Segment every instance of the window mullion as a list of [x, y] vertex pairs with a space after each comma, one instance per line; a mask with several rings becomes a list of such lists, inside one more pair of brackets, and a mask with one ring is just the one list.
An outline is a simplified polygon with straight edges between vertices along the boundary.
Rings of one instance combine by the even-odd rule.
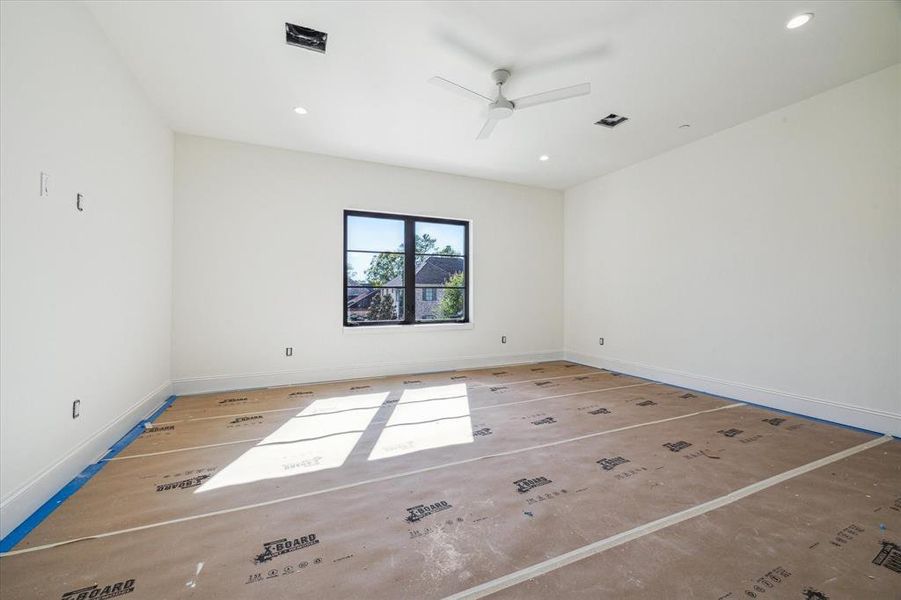
[[464, 256], [464, 305], [463, 322], [469, 322], [470, 306], [470, 296], [469, 292], [470, 286], [470, 252], [471, 250], [469, 246], [469, 225], [467, 224], [464, 228], [464, 246], [463, 250]]
[[415, 278], [415, 224], [413, 219], [408, 217], [404, 220], [405, 224], [404, 258], [404, 283], [405, 290], [404, 295], [405, 313], [404, 324], [412, 324], [415, 319], [416, 294]]
[[342, 296], [343, 306], [343, 322], [344, 326], [349, 326], [348, 313], [348, 264], [347, 260], [348, 248], [348, 212], [345, 210], [343, 222], [344, 227], [343, 244], [343, 266], [344, 264]]

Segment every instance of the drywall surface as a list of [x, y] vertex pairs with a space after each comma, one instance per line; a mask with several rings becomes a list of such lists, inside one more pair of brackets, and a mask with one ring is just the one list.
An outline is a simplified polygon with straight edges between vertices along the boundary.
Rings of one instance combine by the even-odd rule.
[[901, 67], [897, 65], [634, 166], [567, 190], [565, 200], [565, 331], [567, 358], [885, 432], [901, 434], [901, 212], [899, 124]]
[[[4, 536], [168, 395], [171, 340], [171, 242], [173, 135], [150, 107], [89, 13], [80, 3], [3, 2], [0, 40], [0, 249], [0, 318], [2, 329], [0, 348], [0, 532]], [[49, 195], [40, 196], [40, 172], [49, 173]], [[81, 399], [81, 417], [72, 419], [72, 401]], [[85, 194], [84, 212], [76, 211], [76, 193]]]
[[[562, 193], [553, 191], [177, 134], [176, 139], [173, 337], [173, 374], [176, 390], [183, 393], [534, 360], [560, 357], [562, 345]], [[357, 209], [471, 220], [472, 326], [439, 326], [343, 329], [343, 210]], [[292, 358], [285, 355], [288, 346], [295, 348]]]

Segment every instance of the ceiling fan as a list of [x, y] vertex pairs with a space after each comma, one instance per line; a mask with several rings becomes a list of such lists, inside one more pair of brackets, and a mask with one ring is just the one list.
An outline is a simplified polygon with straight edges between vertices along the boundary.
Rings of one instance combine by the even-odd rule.
[[590, 83], [584, 83], [509, 100], [503, 94], [502, 87], [512, 74], [506, 69], [497, 69], [492, 72], [492, 78], [497, 86], [497, 97], [493, 99], [465, 87], [442, 77], [436, 76], [429, 79], [430, 82], [443, 88], [481, 102], [488, 102], [488, 116], [487, 120], [476, 137], [477, 140], [484, 140], [489, 138], [498, 121], [512, 116], [515, 111], [538, 105], [590, 94]]

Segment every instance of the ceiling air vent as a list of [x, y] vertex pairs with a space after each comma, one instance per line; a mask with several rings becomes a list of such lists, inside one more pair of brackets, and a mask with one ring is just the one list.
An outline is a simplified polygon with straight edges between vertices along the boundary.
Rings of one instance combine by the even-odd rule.
[[289, 23], [285, 23], [286, 37], [286, 43], [292, 45], [322, 53], [326, 53], [327, 34], [302, 26]]
[[607, 116], [596, 122], [595, 124], [610, 128], [613, 128], [619, 125], [628, 120], [628, 117], [622, 116], [612, 113]]

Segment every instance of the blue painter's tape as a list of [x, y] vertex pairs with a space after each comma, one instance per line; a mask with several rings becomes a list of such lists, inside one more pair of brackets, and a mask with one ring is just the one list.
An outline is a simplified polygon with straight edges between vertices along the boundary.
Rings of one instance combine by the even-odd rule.
[[166, 400], [161, 407], [134, 427], [112, 446], [101, 459], [87, 467], [5, 537], [0, 542], [0, 552], [7, 552], [11, 550], [29, 533], [45, 519], [68, 498], [82, 487], [92, 477], [104, 467], [109, 459], [118, 454], [144, 431], [146, 423], [151, 423], [161, 415], [177, 398], [173, 395]]
[[143, 420], [139, 423], [114, 444], [104, 456], [97, 462], [104, 463], [118, 454], [145, 431], [145, 425], [154, 422], [175, 400], [177, 396], [170, 396], [159, 409], [158, 409], [147, 418]]

